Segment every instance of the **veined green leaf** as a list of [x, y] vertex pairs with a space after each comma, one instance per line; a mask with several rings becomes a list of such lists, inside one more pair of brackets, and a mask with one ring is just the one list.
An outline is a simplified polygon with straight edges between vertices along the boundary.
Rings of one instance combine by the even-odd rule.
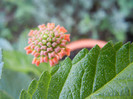
[[32, 96], [36, 90], [38, 84], [37, 80], [33, 80], [30, 85], [28, 89], [28, 94], [29, 92]]
[[87, 99], [94, 99], [96, 97], [104, 97], [104, 96], [109, 98], [109, 97], [111, 98], [112, 96], [117, 99], [121, 99], [118, 97], [122, 96], [120, 97], [123, 98], [123, 96], [131, 96], [129, 97], [133, 96], [133, 72], [132, 74], [133, 70], [133, 63], [129, 65], [123, 70], [118, 74], [110, 81], [103, 86], [98, 90], [90, 95]]
[[25, 90], [22, 90], [20, 97], [20, 99], [32, 99], [30, 94]]
[[66, 82], [66, 80], [69, 75], [68, 75], [70, 71], [72, 64], [71, 65], [71, 60], [68, 58], [67, 57], [63, 63], [62, 63], [58, 69], [52, 76], [49, 88], [48, 93], [48, 98], [54, 99], [53, 98], [57, 99], [59, 97], [60, 93], [61, 92], [65, 82]]
[[35, 80], [33, 80], [28, 89], [28, 91], [24, 90], [21, 92], [20, 99], [46, 99], [48, 95], [49, 81], [50, 83], [51, 76], [46, 70], [41, 76], [38, 82]]
[[[97, 45], [89, 51], [86, 49], [81, 50], [75, 57], [72, 62], [69, 58], [66, 58], [63, 62], [63, 63], [57, 65], [52, 69], [51, 73], [50, 82], [48, 81], [44, 80], [41, 82], [48, 82], [50, 83], [46, 85], [49, 85], [48, 89], [48, 93], [47, 97], [40, 97], [39, 95], [33, 98], [46, 99], [85, 99], [83, 98], [92, 99], [101, 99], [114, 97], [114, 98], [118, 99], [122, 96], [129, 98], [133, 95], [133, 62], [133, 44], [127, 43], [122, 46], [122, 43], [120, 42], [114, 45], [112, 42], [108, 42], [101, 50], [98, 45]], [[33, 86], [33, 89], [40, 92], [44, 93], [43, 87], [39, 89], [36, 89], [36, 85], [38, 86], [36, 83], [35, 86], [32, 85], [33, 81], [29, 88]], [[20, 98], [23, 99], [25, 98]]]
[[117, 42], [114, 46], [114, 47], [116, 51], [120, 49], [119, 48], [122, 46], [122, 42]]
[[48, 95], [48, 91], [50, 79], [51, 79], [51, 75], [46, 71], [47, 72], [44, 72], [41, 76], [39, 80], [38, 85], [32, 97], [32, 99], [46, 99]]

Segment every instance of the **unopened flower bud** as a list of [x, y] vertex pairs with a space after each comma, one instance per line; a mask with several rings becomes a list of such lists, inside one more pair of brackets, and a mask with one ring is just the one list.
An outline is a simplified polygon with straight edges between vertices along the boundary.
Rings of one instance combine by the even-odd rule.
[[57, 25], [56, 28], [54, 23], [48, 23], [47, 25], [43, 24], [38, 26], [39, 30], [31, 30], [28, 35], [29, 37], [29, 42], [28, 40], [29, 45], [26, 47], [25, 48], [25, 49], [27, 53], [27, 54], [31, 54], [35, 56], [34, 57], [32, 63], [32, 64], [36, 64], [38, 67], [40, 63], [45, 62], [47, 63], [48, 61], [50, 64], [50, 66], [54, 66], [54, 65], [58, 64], [59, 59], [62, 59], [63, 56], [68, 55], [69, 57], [70, 53], [70, 49], [66, 47], [66, 45], [70, 40], [70, 34], [63, 34], [67, 32], [67, 31], [64, 27], [60, 27], [60, 25]]

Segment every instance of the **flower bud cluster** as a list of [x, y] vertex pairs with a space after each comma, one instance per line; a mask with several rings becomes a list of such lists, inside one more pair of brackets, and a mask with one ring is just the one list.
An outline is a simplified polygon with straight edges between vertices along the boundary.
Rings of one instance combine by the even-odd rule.
[[38, 67], [40, 63], [45, 62], [47, 63], [48, 61], [50, 64], [50, 66], [54, 66], [54, 65], [58, 64], [59, 60], [63, 58], [63, 56], [67, 55], [68, 57], [70, 54], [70, 49], [66, 47], [66, 45], [70, 40], [70, 34], [63, 34], [67, 32], [67, 30], [63, 27], [62, 27], [59, 25], [56, 26], [56, 28], [54, 23], [48, 23], [47, 25], [43, 24], [38, 26], [39, 29], [37, 30], [31, 30], [28, 35], [30, 38], [28, 40], [28, 44], [29, 44], [25, 49], [28, 55], [29, 54], [35, 55], [34, 56], [32, 63], [32, 64], [36, 64]]

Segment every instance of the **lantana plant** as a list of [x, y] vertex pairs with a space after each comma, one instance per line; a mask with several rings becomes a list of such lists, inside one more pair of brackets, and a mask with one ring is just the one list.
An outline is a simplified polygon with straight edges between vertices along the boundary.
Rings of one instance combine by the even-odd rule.
[[44, 71], [40, 77], [39, 80], [33, 80], [28, 88], [28, 90], [22, 90], [20, 97], [20, 99], [104, 99], [108, 98], [115, 99], [132, 99], [133, 97], [133, 61], [133, 42], [131, 45], [130, 42], [129, 42], [123, 45], [122, 42], [117, 42], [119, 43], [113, 44], [111, 41], [106, 44], [103, 48], [101, 48], [97, 45], [93, 47], [89, 52], [88, 49], [83, 49], [75, 56], [73, 60], [72, 60], [68, 57], [62, 62], [55, 66], [54, 65], [58, 63], [59, 59], [60, 59], [65, 55], [70, 55], [70, 49], [66, 47], [66, 43], [70, 41], [69, 36], [71, 35], [67, 34], [63, 34], [67, 32], [67, 31], [64, 27], [56, 26], [52, 23], [48, 23], [47, 26], [43, 25], [39, 25], [39, 30], [31, 30], [29, 34], [30, 38], [29, 39], [29, 46], [26, 47], [27, 54], [31, 54], [34, 55], [33, 63], [37, 65], [37, 66], [42, 62], [48, 62], [49, 60], [50, 65], [53, 66], [50, 72], [48, 71]]
[[29, 36], [28, 43], [29, 44], [25, 49], [27, 53], [28, 54], [32, 54], [34, 57], [32, 63], [32, 64], [36, 64], [38, 67], [40, 63], [45, 62], [47, 63], [48, 61], [50, 64], [50, 66], [53, 66], [59, 63], [57, 62], [64, 57], [63, 56], [67, 55], [68, 57], [70, 54], [70, 49], [66, 47], [66, 45], [70, 40], [70, 34], [64, 34], [68, 31], [63, 27], [62, 27], [59, 25], [56, 26], [56, 28], [54, 23], [48, 23], [47, 25], [43, 24], [38, 26], [39, 29], [37, 30], [30, 30], [29, 34], [27, 35]]
[[[73, 60], [68, 57], [61, 62], [58, 61], [65, 55], [70, 55], [70, 49], [65, 46], [70, 40], [70, 34], [63, 34], [67, 32], [65, 28], [58, 25], [55, 28], [55, 24], [51, 23], [46, 24], [48, 25], [40, 25], [38, 30], [31, 30], [28, 35], [30, 36], [28, 43], [30, 44], [25, 48], [28, 54], [34, 55], [33, 64], [39, 65], [40, 63], [45, 62], [49, 62], [51, 66], [55, 66], [49, 70], [45, 70], [40, 76], [38, 80], [34, 79], [29, 86], [27, 90], [25, 88], [26, 84], [22, 87], [21, 84], [31, 80], [25, 80], [27, 76], [18, 75], [18, 73], [12, 74], [8, 76], [3, 73], [0, 82], [0, 99], [19, 99], [16, 95], [20, 92], [14, 87], [22, 88], [21, 94], [20, 95], [20, 99], [133, 99], [133, 43], [129, 42], [123, 45], [122, 42], [117, 42], [119, 43], [113, 44], [110, 40], [102, 49], [97, 45], [88, 51], [88, 49], [83, 49], [75, 56]], [[0, 67], [3, 66], [1, 49], [0, 51]], [[15, 77], [16, 84], [13, 83], [13, 77]], [[6, 94], [10, 92], [14, 94]], [[7, 76], [11, 77], [9, 80]], [[0, 70], [0, 76], [1, 74], [1, 68]], [[6, 64], [6, 61], [3, 62]], [[5, 79], [3, 79], [4, 75]], [[10, 80], [11, 82], [7, 82]], [[6, 90], [9, 89], [9, 91]]]

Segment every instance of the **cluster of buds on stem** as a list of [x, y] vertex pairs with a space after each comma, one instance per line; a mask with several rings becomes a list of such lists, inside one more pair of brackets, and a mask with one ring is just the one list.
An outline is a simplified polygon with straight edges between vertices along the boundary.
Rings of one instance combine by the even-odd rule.
[[27, 53], [27, 54], [31, 54], [35, 56], [34, 57], [32, 63], [32, 64], [36, 64], [38, 67], [40, 63], [45, 62], [47, 63], [48, 61], [50, 64], [50, 66], [54, 66], [54, 65], [58, 64], [59, 60], [63, 58], [63, 56], [67, 55], [68, 57], [70, 54], [70, 49], [66, 47], [66, 45], [70, 40], [70, 34], [63, 34], [67, 32], [67, 30], [63, 27], [62, 27], [59, 25], [56, 26], [56, 28], [54, 23], [48, 23], [47, 25], [43, 24], [38, 26], [39, 29], [37, 30], [31, 30], [28, 35], [29, 36], [28, 43], [29, 44], [25, 49]]

